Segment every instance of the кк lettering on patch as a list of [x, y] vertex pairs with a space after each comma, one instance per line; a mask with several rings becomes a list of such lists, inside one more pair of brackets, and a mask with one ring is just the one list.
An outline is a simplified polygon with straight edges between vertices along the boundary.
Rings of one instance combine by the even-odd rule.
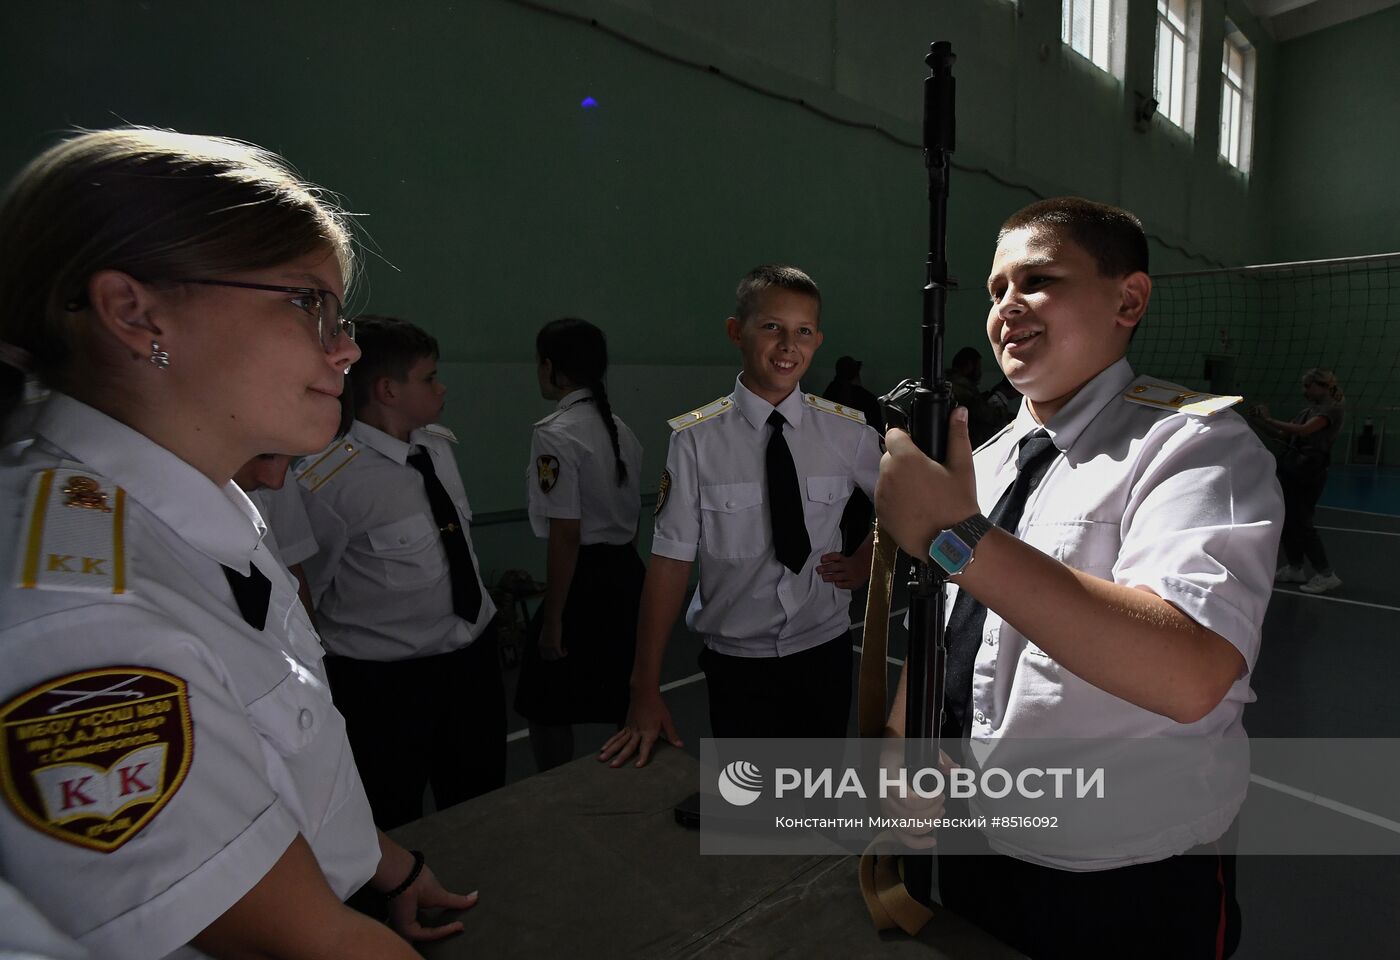
[[0, 789], [16, 814], [30, 826], [61, 840], [107, 854], [120, 848], [155, 818], [185, 781], [193, 756], [193, 735], [186, 682], [175, 675], [148, 668], [114, 666], [59, 676], [15, 697], [0, 707]]

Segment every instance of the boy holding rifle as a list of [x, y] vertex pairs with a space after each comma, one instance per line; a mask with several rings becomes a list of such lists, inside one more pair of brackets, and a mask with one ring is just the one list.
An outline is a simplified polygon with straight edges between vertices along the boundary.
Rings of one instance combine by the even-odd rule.
[[[959, 589], [947, 621], [946, 738], [972, 737], [992, 765], [1001, 738], [1243, 738], [1242, 716], [1271, 585], [1283, 509], [1270, 457], [1246, 423], [1217, 399], [1134, 375], [1124, 355], [1151, 296], [1146, 240], [1138, 219], [1126, 211], [1073, 197], [1033, 203], [1003, 223], [988, 283], [987, 336], [1003, 372], [1026, 398], [1012, 423], [973, 456], [964, 408], [952, 415], [946, 465], [930, 461], [901, 430], [889, 431], [876, 500], [882, 523], [911, 557], [931, 557]], [[1224, 957], [1239, 940], [1233, 858], [1218, 852], [1186, 857], [1214, 844], [1229, 829], [1243, 801], [1244, 786], [1217, 807], [1162, 836], [1117, 842], [1112, 856], [1041, 856], [994, 841], [987, 856], [943, 856], [938, 863], [943, 903], [1031, 956]], [[889, 722], [892, 733], [903, 735], [903, 676]], [[1163, 786], [1182, 771], [1160, 769]]]

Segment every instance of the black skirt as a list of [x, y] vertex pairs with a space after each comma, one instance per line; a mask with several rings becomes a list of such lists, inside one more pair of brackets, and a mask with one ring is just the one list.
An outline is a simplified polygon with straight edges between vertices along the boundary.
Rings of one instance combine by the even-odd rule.
[[521, 673], [514, 704], [516, 712], [533, 723], [545, 725], [591, 722], [623, 723], [629, 702], [629, 682], [635, 650], [637, 620], [645, 568], [632, 543], [619, 545], [597, 544], [581, 546], [562, 617], [562, 639], [567, 656], [554, 662], [541, 659], [538, 647], [543, 611], [542, 605], [532, 617], [527, 634]]

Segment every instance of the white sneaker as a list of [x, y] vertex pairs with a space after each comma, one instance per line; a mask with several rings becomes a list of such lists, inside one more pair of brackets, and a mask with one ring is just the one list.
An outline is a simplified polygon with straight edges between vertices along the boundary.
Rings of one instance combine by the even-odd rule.
[[1285, 564], [1276, 570], [1275, 583], [1294, 583], [1301, 584], [1306, 583], [1308, 579], [1302, 566], [1290, 566]]
[[1333, 573], [1331, 574], [1316, 574], [1298, 588], [1303, 592], [1311, 594], [1320, 594], [1328, 592], [1342, 586], [1342, 581]]

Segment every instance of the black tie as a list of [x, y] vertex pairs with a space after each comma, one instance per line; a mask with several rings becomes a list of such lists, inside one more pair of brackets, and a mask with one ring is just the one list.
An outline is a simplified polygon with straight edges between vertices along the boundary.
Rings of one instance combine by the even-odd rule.
[[776, 409], [766, 421], [773, 429], [766, 450], [766, 472], [771, 526], [776, 555], [779, 561], [795, 574], [801, 571], [811, 552], [811, 543], [805, 523], [801, 493], [794, 461], [783, 434], [785, 419]]
[[[973, 670], [988, 609], [968, 592], [959, 591], [944, 634], [947, 656], [945, 680], [945, 702], [948, 722], [943, 729], [943, 736], [952, 739], [961, 738], [967, 730], [966, 721], [971, 706]], [[1015, 535], [1030, 492], [1036, 487], [1055, 458], [1057, 450], [1048, 433], [1043, 428], [1033, 431], [1020, 441], [1015, 480], [998, 502], [988, 519], [997, 526]]]
[[420, 446], [406, 459], [422, 476], [434, 521], [438, 527], [448, 559], [452, 591], [454, 612], [466, 621], [474, 623], [480, 611], [482, 598], [478, 576], [453, 501], [436, 475], [429, 452]]
[[256, 630], [262, 631], [265, 626], [271, 587], [269, 579], [254, 565], [250, 564], [250, 574], [245, 576], [226, 566], [222, 567], [241, 615], [247, 624]]

